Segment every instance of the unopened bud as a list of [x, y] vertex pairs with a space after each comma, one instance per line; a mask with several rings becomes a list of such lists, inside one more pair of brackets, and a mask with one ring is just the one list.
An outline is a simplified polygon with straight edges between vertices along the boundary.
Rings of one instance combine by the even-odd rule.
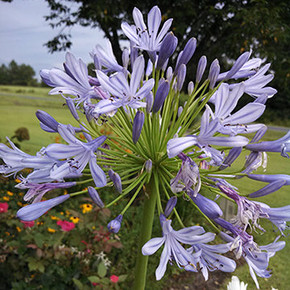
[[94, 202], [95, 203], [101, 208], [104, 208], [104, 204], [101, 199], [98, 193], [95, 188], [94, 188], [90, 186], [88, 188], [88, 192], [90, 196]]
[[121, 227], [121, 224], [123, 216], [121, 215], [118, 216], [118, 217], [111, 221], [109, 223], [107, 226], [108, 230], [113, 233], [118, 233]]

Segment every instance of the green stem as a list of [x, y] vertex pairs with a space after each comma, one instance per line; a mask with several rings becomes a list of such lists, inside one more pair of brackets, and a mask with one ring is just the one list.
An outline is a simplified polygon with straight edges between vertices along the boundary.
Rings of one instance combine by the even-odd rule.
[[145, 289], [147, 269], [148, 260], [148, 256], [144, 256], [141, 250], [143, 246], [151, 237], [152, 227], [153, 225], [154, 215], [156, 204], [157, 195], [154, 189], [154, 180], [152, 179], [146, 187], [146, 192], [149, 196], [149, 198], [146, 198], [144, 205], [142, 223], [137, 257], [137, 262], [135, 276], [135, 284], [133, 289], [143, 290]]

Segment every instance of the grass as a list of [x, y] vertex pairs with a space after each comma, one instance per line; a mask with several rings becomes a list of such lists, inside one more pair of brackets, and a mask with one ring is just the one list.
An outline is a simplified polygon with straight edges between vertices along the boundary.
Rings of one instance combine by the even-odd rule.
[[[61, 96], [48, 96], [49, 88], [43, 88], [18, 87], [8, 86], [0, 86], [0, 138], [3, 143], [6, 136], [12, 137], [16, 128], [23, 127], [29, 128], [30, 140], [21, 143], [21, 149], [27, 153], [34, 154], [42, 147], [54, 141], [56, 134], [47, 133], [41, 130], [38, 119], [35, 117], [35, 113], [38, 109], [46, 111], [54, 117], [57, 121], [67, 124], [74, 121], [69, 112], [63, 105], [63, 100]], [[290, 249], [289, 237], [280, 238], [286, 241], [286, 247], [274, 257], [270, 261], [270, 266], [273, 270], [273, 274], [271, 278], [267, 279], [259, 279], [261, 289], [271, 289], [271, 286], [280, 289], [288, 289], [288, 285], [290, 281], [290, 273], [288, 253]], [[268, 153], [268, 163], [267, 174], [275, 174], [279, 173], [290, 174], [289, 160], [283, 158], [277, 153]], [[262, 198], [258, 200], [268, 204], [273, 207], [278, 207], [290, 204], [289, 187], [284, 187], [277, 192]], [[249, 193], [261, 188], [264, 184], [259, 182], [243, 178], [242, 179], [230, 181], [239, 188], [240, 193]], [[237, 275], [242, 280], [248, 283], [248, 289], [255, 289], [255, 286], [250, 276], [247, 263], [237, 269], [233, 275]], [[260, 244], [268, 244], [274, 240], [273, 229], [271, 223], [265, 223], [265, 228], [268, 231], [262, 235], [255, 234], [256, 241]], [[268, 140], [274, 140], [281, 137], [286, 133], [275, 131], [268, 131], [263, 139]], [[244, 159], [246, 154], [242, 154], [236, 164], [241, 168], [244, 163]], [[226, 289], [227, 280], [221, 289]], [[256, 172], [263, 174], [262, 170]], [[75, 121], [72, 125], [78, 125]]]

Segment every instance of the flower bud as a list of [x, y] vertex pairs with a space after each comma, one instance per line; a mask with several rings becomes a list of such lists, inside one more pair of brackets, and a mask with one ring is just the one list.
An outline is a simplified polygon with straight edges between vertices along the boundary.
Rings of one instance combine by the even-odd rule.
[[148, 59], [148, 62], [145, 74], [147, 78], [148, 77], [151, 75], [151, 74], [153, 70], [153, 64], [150, 59], [149, 61]]
[[173, 75], [173, 70], [171, 66], [170, 65], [167, 69], [166, 74], [166, 79], [170, 82], [171, 82]]
[[19, 210], [18, 211], [16, 215], [20, 220], [27, 221], [32, 221], [38, 218], [52, 208], [70, 198], [69, 194], [65, 195], [59, 196], [58, 197], [48, 200], [31, 204], [24, 207]]
[[219, 206], [213, 201], [207, 198], [200, 194], [197, 194], [196, 197], [192, 196], [191, 197], [191, 198], [201, 211], [207, 216], [211, 219], [215, 219], [223, 215], [223, 213]]
[[150, 173], [152, 170], [152, 161], [153, 160], [149, 159], [145, 162], [145, 168], [146, 172]]
[[205, 70], [207, 64], [207, 60], [206, 56], [202, 56], [199, 61], [197, 69], [196, 78], [196, 83], [199, 83], [200, 82]]
[[196, 47], [196, 40], [195, 38], [191, 38], [187, 43], [184, 48], [184, 49], [180, 54], [179, 58], [176, 65], [174, 73], [177, 74], [178, 71], [180, 66], [183, 64], [187, 64], [193, 55], [195, 51]]
[[137, 111], [133, 122], [132, 137], [134, 144], [136, 144], [137, 143], [141, 133], [144, 122], [144, 118], [145, 118], [144, 112], [140, 111]]
[[232, 148], [229, 152], [229, 153], [225, 159], [224, 159], [223, 163], [219, 168], [219, 170], [223, 170], [228, 167], [231, 166], [231, 165], [236, 159], [240, 154], [242, 150], [242, 147], [236, 147]]
[[124, 68], [127, 68], [129, 63], [129, 51], [128, 49], [124, 49], [122, 55], [122, 63]]
[[210, 89], [212, 89], [215, 85], [217, 79], [220, 71], [220, 68], [219, 63], [217, 59], [215, 59], [212, 63], [210, 67], [209, 75], [208, 79], [209, 77], [210, 83]]
[[76, 108], [72, 99], [70, 98], [66, 98], [66, 103], [70, 111], [74, 118], [78, 121], [80, 119], [77, 112]]
[[150, 113], [151, 109], [152, 109], [153, 101], [153, 94], [151, 90], [150, 92], [146, 97], [146, 112], [149, 113]]
[[167, 60], [168, 60], [175, 50], [177, 45], [178, 40], [177, 39], [172, 32], [169, 32], [164, 38], [161, 45], [157, 62], [157, 66], [155, 67], [160, 70], [164, 65]]
[[120, 229], [123, 216], [122, 215], [118, 215], [118, 217], [111, 221], [109, 223], [107, 226], [108, 230], [113, 233], [118, 233]]
[[104, 205], [98, 193], [95, 188], [94, 188], [90, 186], [88, 188], [88, 192], [93, 201], [101, 208], [104, 208]]
[[58, 132], [58, 127], [59, 123], [51, 116], [47, 113], [41, 110], [38, 110], [36, 113], [36, 117], [39, 119], [41, 128], [45, 131], [47, 132], [51, 132], [55, 133]]
[[171, 197], [167, 203], [164, 213], [164, 214], [167, 218], [169, 216], [173, 209], [176, 205], [177, 201], [177, 197], [175, 196], [173, 197]]
[[180, 91], [181, 91], [185, 78], [186, 74], [186, 65], [184, 64], [182, 64], [179, 69], [177, 75], [177, 90]]
[[121, 179], [119, 175], [120, 174], [118, 174], [111, 169], [108, 172], [108, 174], [114, 185], [116, 189], [119, 193], [122, 193], [122, 186]]
[[181, 105], [178, 109], [178, 116], [179, 118], [183, 110], [183, 107]]
[[194, 89], [194, 84], [191, 80], [188, 84], [188, 95], [190, 96], [192, 93]]
[[167, 80], [163, 82], [159, 85], [159, 86], [157, 90], [153, 106], [152, 111], [155, 113], [159, 111], [163, 104], [169, 92], [170, 86], [169, 82]]

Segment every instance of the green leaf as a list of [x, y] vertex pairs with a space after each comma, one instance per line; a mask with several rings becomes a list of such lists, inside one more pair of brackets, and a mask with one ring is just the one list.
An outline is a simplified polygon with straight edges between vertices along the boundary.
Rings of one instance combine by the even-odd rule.
[[98, 275], [103, 278], [106, 275], [107, 271], [105, 264], [102, 262], [98, 265]]
[[44, 273], [45, 269], [45, 268], [42, 262], [35, 259], [31, 257], [30, 257], [27, 259], [28, 263], [29, 271], [40, 271], [38, 272]]
[[89, 278], [88, 276], [88, 280], [92, 283], [100, 283], [101, 279], [97, 276], [90, 276]]
[[84, 288], [83, 285], [80, 280], [74, 278], [72, 279], [74, 283], [77, 287], [77, 288], [81, 290], [82, 289]]
[[126, 280], [127, 276], [128, 275], [120, 275], [119, 278], [118, 282], [122, 282]]

